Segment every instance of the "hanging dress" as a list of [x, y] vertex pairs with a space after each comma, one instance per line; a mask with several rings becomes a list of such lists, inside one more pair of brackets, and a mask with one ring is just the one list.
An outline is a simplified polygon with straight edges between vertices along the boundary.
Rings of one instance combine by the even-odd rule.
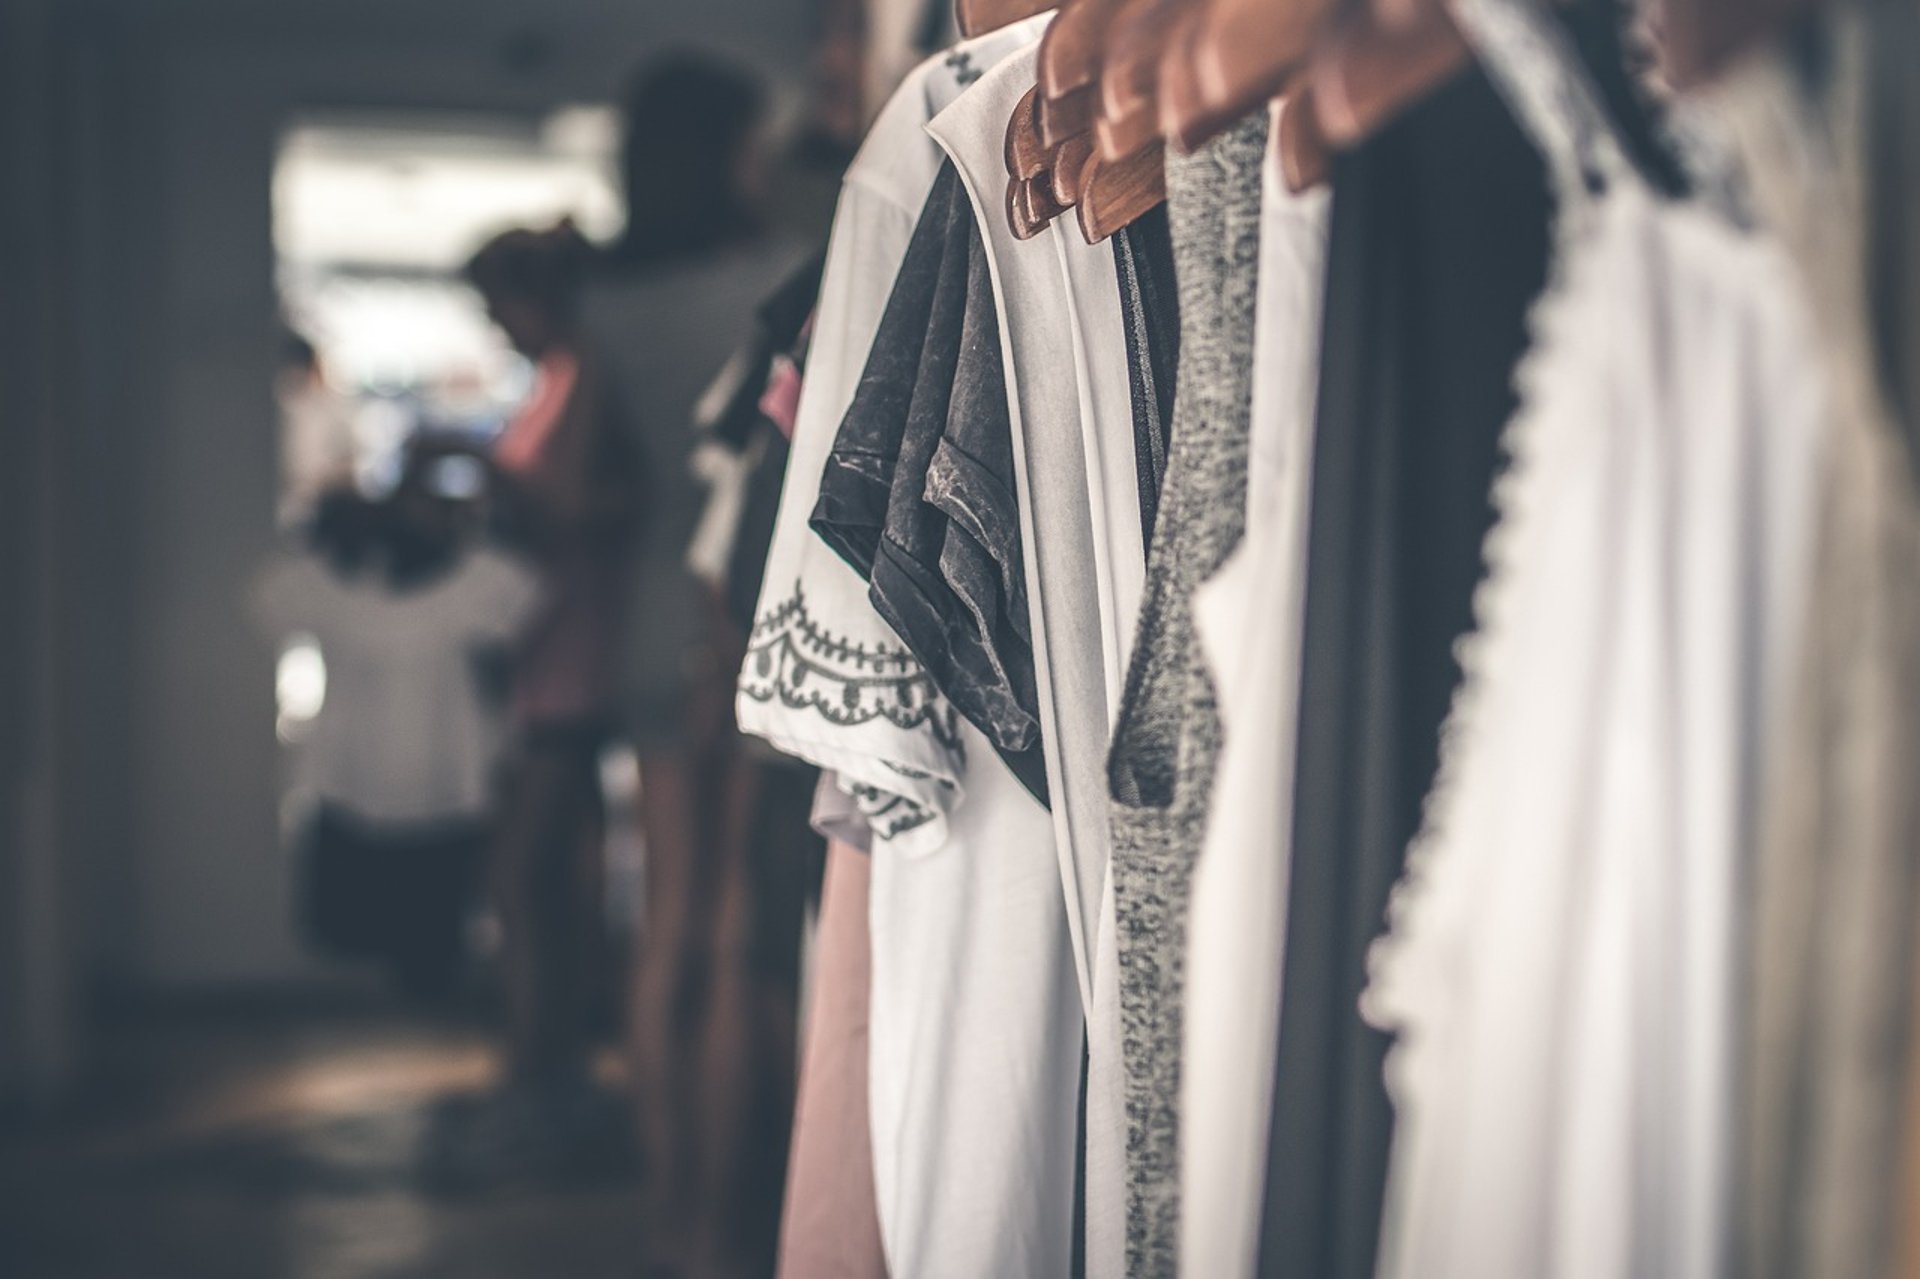
[[1325, 310], [1312, 471], [1285, 947], [1259, 1269], [1275, 1279], [1365, 1279], [1373, 1273], [1392, 1116], [1380, 1073], [1387, 1042], [1358, 1012], [1368, 947], [1377, 933], [1436, 766], [1439, 729], [1459, 675], [1453, 645], [1470, 626], [1502, 430], [1513, 411], [1512, 371], [1527, 346], [1526, 316], [1546, 277], [1549, 201], [1544, 166], [1481, 72], [1470, 69], [1333, 162]]
[[1627, 161], [1560, 27], [1526, 0], [1456, 0], [1456, 17], [1551, 163], [1560, 204], [1555, 284], [1534, 315], [1535, 346], [1518, 377], [1524, 404], [1506, 433], [1510, 458], [1462, 690], [1448, 721], [1443, 762], [1366, 996], [1371, 1018], [1397, 1035], [1389, 1070], [1398, 1113], [1380, 1274], [1428, 1279], [1676, 1279], [1727, 1272], [1738, 890], [1748, 865], [1767, 744], [1777, 731], [1803, 600], [1812, 482], [1822, 456], [1822, 389], [1807, 322], [1776, 249], [1704, 207], [1658, 196]]

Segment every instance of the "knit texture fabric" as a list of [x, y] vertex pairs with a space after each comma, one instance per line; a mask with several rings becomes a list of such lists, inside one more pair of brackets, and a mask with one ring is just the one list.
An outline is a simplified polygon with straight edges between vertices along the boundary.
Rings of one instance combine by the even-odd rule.
[[1261, 202], [1261, 170], [1269, 128], [1264, 109], [1189, 158], [1168, 156], [1167, 181], [1182, 330], [1171, 443], [1148, 570], [1146, 593], [1109, 767], [1114, 806], [1112, 851], [1127, 1108], [1127, 1267], [1129, 1276], [1172, 1276], [1177, 1268], [1179, 1084], [1186, 919], [1192, 869], [1200, 849], [1221, 734], [1215, 691], [1206, 672], [1191, 610], [1195, 590], [1222, 565], [1243, 535]]

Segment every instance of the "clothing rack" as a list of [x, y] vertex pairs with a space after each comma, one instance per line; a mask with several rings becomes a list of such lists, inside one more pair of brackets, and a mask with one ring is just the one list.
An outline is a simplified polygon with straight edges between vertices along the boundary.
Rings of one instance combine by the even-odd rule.
[[[1920, 805], [1906, 776], [1920, 756], [1920, 535], [1904, 374], [1920, 298], [1889, 228], [1912, 224], [1919, 119], [1900, 83], [1920, 30], [1878, 0], [1666, 0], [1650, 68], [1619, 4], [1492, 0], [958, 0], [961, 41], [915, 69], [879, 116], [845, 181], [804, 359], [781, 500], [738, 687], [740, 728], [825, 771], [814, 822], [832, 837], [822, 990], [808, 1045], [803, 1079], [781, 1273], [1316, 1279], [1685, 1279], [1726, 1274], [1861, 1279], [1920, 1273], [1920, 1067], [1909, 1038], [1920, 996]], [[1832, 43], [1831, 76], [1797, 75], [1789, 45], [1809, 29]], [[854, 1263], [827, 1262], [839, 1237], [879, 1241]]]

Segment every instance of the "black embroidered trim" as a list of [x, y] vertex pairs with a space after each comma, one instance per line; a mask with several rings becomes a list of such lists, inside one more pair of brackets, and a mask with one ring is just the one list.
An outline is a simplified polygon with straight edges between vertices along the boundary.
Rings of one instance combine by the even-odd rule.
[[[853, 643], [824, 629], [811, 616], [798, 581], [790, 596], [756, 621], [751, 633], [740, 685], [741, 694], [765, 705], [778, 701], [789, 709], [814, 711], [838, 727], [856, 727], [881, 719], [906, 732], [926, 728], [941, 746], [959, 756], [963, 750], [956, 714], [907, 648]], [[894, 765], [903, 776], [915, 777], [913, 770]]]
[[891, 839], [932, 822], [936, 816], [931, 809], [914, 803], [901, 796], [861, 783], [844, 783], [866, 820], [873, 834], [882, 839]]
[[956, 49], [950, 53], [944, 61], [944, 65], [953, 72], [957, 86], [965, 88], [980, 80], [985, 73], [973, 63], [971, 52]]

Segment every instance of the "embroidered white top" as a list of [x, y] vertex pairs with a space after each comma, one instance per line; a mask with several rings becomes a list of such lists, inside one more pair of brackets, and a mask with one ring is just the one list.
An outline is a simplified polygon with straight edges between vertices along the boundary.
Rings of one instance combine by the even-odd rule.
[[741, 726], [786, 751], [836, 771], [872, 824], [870, 1086], [876, 1196], [890, 1273], [919, 1276], [1057, 1276], [1071, 1269], [1081, 1019], [1051, 816], [1020, 786], [981, 734], [954, 713], [870, 603], [868, 585], [808, 528], [823, 464], [854, 390], [926, 195], [944, 158], [924, 127], [986, 69], [1038, 40], [1046, 20], [1035, 19], [965, 44], [920, 66], [882, 113], [847, 177], [831, 243], [781, 511], [756, 624], [740, 682]]

